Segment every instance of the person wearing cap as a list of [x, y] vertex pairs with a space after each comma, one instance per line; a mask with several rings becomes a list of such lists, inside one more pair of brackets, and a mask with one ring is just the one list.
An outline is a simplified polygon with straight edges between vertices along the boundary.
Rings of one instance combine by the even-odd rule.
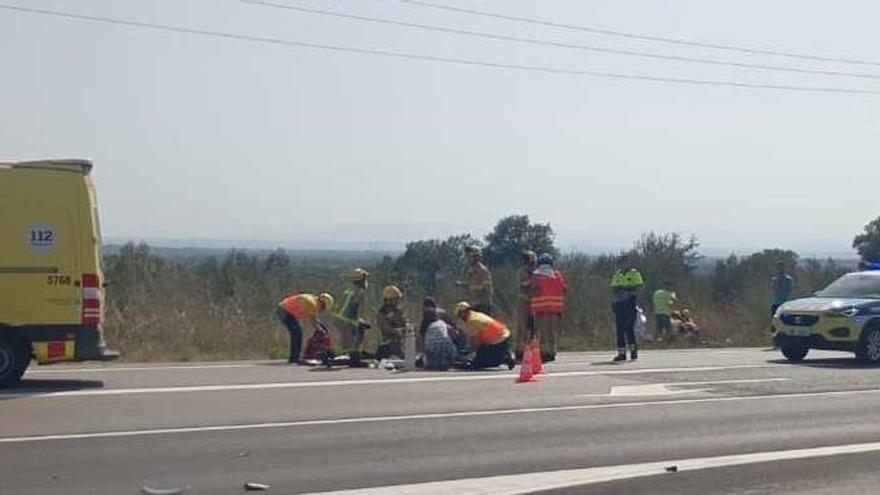
[[475, 354], [467, 369], [474, 370], [495, 367], [506, 364], [510, 370], [516, 365], [510, 350], [510, 340], [511, 332], [503, 323], [475, 309], [467, 302], [459, 302], [455, 307], [455, 314], [464, 324], [464, 329], [471, 342], [471, 350]]
[[531, 306], [531, 300], [535, 290], [534, 279], [533, 275], [538, 264], [536, 252], [527, 250], [522, 253], [521, 259], [522, 265], [519, 269], [517, 274], [520, 306], [519, 308], [515, 340], [515, 352], [518, 358], [522, 357], [523, 346], [532, 339], [534, 330], [534, 318]]
[[320, 324], [319, 317], [320, 313], [333, 308], [334, 301], [331, 295], [327, 293], [323, 293], [317, 296], [304, 293], [286, 297], [278, 303], [277, 314], [279, 319], [288, 331], [290, 339], [290, 349], [288, 362], [292, 364], [299, 363], [302, 349], [303, 326], [309, 327], [314, 331]]
[[489, 315], [493, 314], [493, 302], [494, 292], [491, 272], [482, 261], [482, 253], [480, 249], [472, 246], [465, 248], [465, 255], [467, 263], [467, 280], [458, 282], [459, 286], [467, 286], [468, 290], [469, 302], [474, 309], [485, 314]]
[[405, 333], [409, 323], [405, 315], [401, 303], [404, 294], [399, 288], [393, 285], [389, 285], [382, 290], [383, 302], [377, 313], [376, 321], [380, 334], [381, 342], [377, 348], [376, 359], [387, 359], [393, 357], [403, 358], [403, 346]]
[[613, 298], [612, 307], [615, 317], [618, 353], [614, 360], [615, 362], [626, 361], [627, 357], [626, 352], [629, 347], [631, 354], [631, 359], [635, 361], [638, 357], [638, 346], [635, 334], [635, 325], [638, 314], [637, 304], [638, 292], [645, 284], [642, 274], [634, 265], [627, 267], [628, 259], [624, 255], [619, 262], [620, 268], [613, 274], [610, 285], [612, 290]]
[[558, 333], [560, 329], [564, 312], [564, 301], [567, 288], [565, 278], [561, 272], [553, 267], [553, 257], [548, 253], [543, 253], [538, 259], [536, 268], [533, 275], [535, 292], [531, 299], [531, 310], [534, 317], [535, 334], [539, 339], [543, 361], [554, 361], [558, 348]]
[[365, 337], [365, 332], [370, 326], [363, 321], [361, 316], [365, 301], [369, 273], [361, 268], [355, 268], [350, 275], [351, 286], [343, 291], [340, 304], [334, 314], [334, 318], [340, 325], [342, 335], [350, 337], [351, 346], [350, 355], [352, 363], [359, 364]]

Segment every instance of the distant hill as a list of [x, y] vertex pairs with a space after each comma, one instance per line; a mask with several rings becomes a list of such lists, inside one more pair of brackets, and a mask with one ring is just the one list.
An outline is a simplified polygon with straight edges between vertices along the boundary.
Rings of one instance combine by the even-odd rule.
[[[214, 247], [176, 247], [154, 246], [148, 244], [150, 248], [150, 253], [161, 258], [180, 261], [196, 261], [210, 257], [221, 258], [226, 256], [232, 251], [240, 251], [259, 256], [268, 256], [277, 249], [226, 248]], [[285, 249], [285, 253], [295, 262], [300, 261], [342, 261], [352, 264], [374, 264], [380, 261], [388, 253], [376, 251], [338, 250], [309, 250]], [[110, 255], [118, 254], [122, 248], [124, 244], [107, 244], [103, 246], [104, 254]]]

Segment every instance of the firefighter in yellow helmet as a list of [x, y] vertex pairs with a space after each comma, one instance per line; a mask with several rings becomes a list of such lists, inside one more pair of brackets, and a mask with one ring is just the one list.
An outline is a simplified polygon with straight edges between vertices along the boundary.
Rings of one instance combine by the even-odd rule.
[[351, 344], [349, 353], [353, 365], [360, 365], [366, 330], [371, 327], [362, 318], [368, 284], [369, 273], [361, 268], [356, 268], [351, 273], [349, 278], [352, 285], [343, 291], [340, 302], [334, 312], [334, 317], [343, 338], [350, 337]]
[[376, 359], [385, 359], [393, 357], [403, 358], [403, 340], [409, 323], [404, 313], [402, 305], [403, 293], [399, 288], [393, 285], [389, 285], [383, 289], [382, 294], [383, 301], [377, 313], [376, 320], [380, 334], [381, 342], [377, 348]]
[[310, 328], [314, 332], [320, 324], [319, 315], [325, 311], [332, 310], [334, 303], [332, 296], [326, 292], [317, 296], [305, 293], [292, 295], [284, 298], [278, 305], [277, 313], [280, 321], [284, 324], [288, 331], [290, 338], [290, 350], [288, 362], [292, 364], [299, 363], [301, 353], [304, 327]]
[[464, 329], [469, 338], [474, 356], [467, 369], [475, 370], [499, 366], [506, 364], [511, 370], [516, 364], [510, 350], [510, 342], [511, 332], [503, 323], [475, 309], [467, 302], [459, 302], [454, 309], [455, 316], [464, 322]]
[[537, 259], [537, 254], [533, 251], [527, 250], [522, 253], [521, 258], [522, 264], [517, 273], [519, 296], [519, 305], [517, 317], [517, 324], [515, 340], [515, 350], [517, 358], [521, 358], [523, 350], [523, 346], [532, 339], [534, 331], [534, 316], [532, 312], [531, 303], [532, 298], [535, 294], [535, 284], [534, 273], [538, 266]]
[[467, 287], [469, 302], [473, 308], [480, 312], [488, 315], [492, 315], [494, 310], [493, 305], [494, 291], [492, 277], [491, 273], [487, 266], [482, 262], [482, 252], [478, 247], [470, 246], [465, 249], [465, 256], [467, 264], [466, 281], [459, 281], [458, 285]]

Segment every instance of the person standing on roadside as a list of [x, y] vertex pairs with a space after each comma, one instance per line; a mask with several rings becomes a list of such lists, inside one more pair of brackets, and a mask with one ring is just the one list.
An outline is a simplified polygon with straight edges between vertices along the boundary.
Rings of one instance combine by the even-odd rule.
[[538, 259], [538, 265], [533, 275], [534, 280], [535, 292], [531, 300], [531, 310], [534, 317], [535, 334], [539, 340], [541, 348], [541, 359], [546, 362], [554, 361], [558, 350], [558, 334], [560, 330], [564, 311], [564, 301], [567, 288], [565, 278], [561, 272], [553, 267], [553, 257], [547, 253], [543, 253]]
[[613, 296], [612, 308], [615, 315], [618, 353], [614, 360], [616, 362], [625, 361], [627, 357], [627, 348], [630, 349], [632, 361], [638, 359], [638, 346], [635, 334], [635, 324], [638, 313], [637, 308], [638, 291], [644, 286], [644, 280], [641, 273], [636, 267], [631, 265], [627, 269], [628, 261], [624, 256], [618, 264], [622, 267], [613, 274], [610, 284]]
[[339, 325], [343, 338], [350, 338], [350, 355], [352, 363], [359, 364], [364, 345], [366, 329], [371, 327], [362, 320], [365, 302], [369, 273], [361, 268], [355, 268], [349, 276], [351, 285], [343, 291], [340, 303], [334, 313], [335, 320]]
[[776, 272], [771, 278], [771, 293], [770, 310], [771, 316], [774, 316], [781, 305], [790, 299], [794, 288], [794, 280], [792, 276], [787, 273], [785, 262], [781, 260], [776, 262]]
[[531, 299], [535, 292], [534, 277], [534, 273], [537, 267], [537, 256], [535, 251], [527, 250], [522, 253], [522, 265], [518, 271], [517, 279], [520, 298], [520, 305], [518, 315], [515, 348], [515, 353], [518, 359], [521, 359], [524, 345], [532, 338], [534, 330], [534, 317], [531, 306]]
[[488, 315], [493, 315], [493, 300], [494, 292], [491, 272], [482, 261], [482, 253], [480, 249], [474, 246], [465, 247], [465, 255], [467, 263], [467, 280], [457, 282], [461, 286], [467, 286], [468, 290], [469, 302], [473, 309], [478, 312]]
[[653, 305], [655, 320], [654, 338], [658, 341], [662, 341], [663, 338], [672, 334], [672, 323], [671, 318], [673, 307], [677, 300], [677, 296], [670, 281], [664, 281], [662, 287], [653, 293]]

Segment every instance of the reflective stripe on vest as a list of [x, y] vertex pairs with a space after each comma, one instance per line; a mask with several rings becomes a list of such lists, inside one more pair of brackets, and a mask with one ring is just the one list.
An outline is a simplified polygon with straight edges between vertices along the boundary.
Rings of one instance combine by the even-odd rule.
[[474, 325], [478, 325], [477, 337], [480, 344], [491, 345], [497, 344], [503, 341], [510, 336], [510, 332], [504, 324], [482, 313], [473, 310], [468, 320], [468, 326]]
[[310, 294], [300, 294], [298, 295], [290, 296], [281, 301], [280, 305], [286, 312], [298, 320], [314, 313], [317, 308], [317, 298]]
[[353, 312], [350, 307], [352, 303], [352, 299], [354, 295], [354, 291], [351, 289], [345, 289], [343, 292], [342, 303], [338, 306], [334, 316], [340, 320], [351, 325], [357, 326], [359, 324], [359, 320], [357, 317], [357, 311], [352, 319], [351, 314]]
[[554, 277], [550, 277], [538, 274], [535, 274], [535, 284], [537, 288], [537, 293], [531, 298], [531, 311], [537, 315], [561, 315], [564, 311], [564, 300], [565, 286], [564, 279], [559, 271], [554, 271]]

